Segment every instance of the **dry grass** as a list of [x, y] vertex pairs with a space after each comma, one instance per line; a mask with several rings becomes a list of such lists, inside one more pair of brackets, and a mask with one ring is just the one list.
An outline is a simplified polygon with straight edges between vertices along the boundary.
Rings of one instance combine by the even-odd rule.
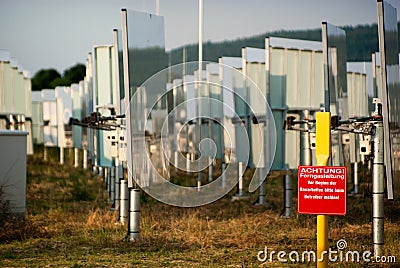
[[[316, 249], [315, 216], [307, 215], [296, 215], [289, 219], [281, 218], [280, 214], [282, 206], [282, 184], [278, 175], [268, 181], [268, 199], [270, 208], [251, 205], [256, 199], [256, 195], [251, 195], [249, 200], [232, 202], [229, 196], [211, 204], [196, 208], [179, 208], [165, 205], [153, 200], [147, 196], [143, 196], [141, 208], [141, 240], [137, 242], [126, 242], [126, 226], [116, 224], [117, 212], [110, 211], [102, 180], [88, 171], [72, 168], [71, 163], [61, 166], [52, 160], [45, 164], [41, 159], [39, 154], [29, 159], [28, 172], [27, 217], [24, 224], [3, 226], [0, 238], [0, 266], [13, 267], [160, 267], [260, 267], [301, 266], [308, 267], [309, 263], [301, 264], [282, 264], [277, 261], [261, 263], [257, 259], [257, 253], [266, 246], [271, 250], [299, 251]], [[330, 221], [330, 246], [335, 249], [337, 240], [346, 239], [349, 249], [362, 251], [371, 249], [371, 199], [367, 197], [350, 197], [348, 204], [348, 215], [344, 217], [332, 217]], [[386, 207], [385, 233], [386, 237], [385, 254], [400, 255], [399, 202], [389, 202]], [[337, 267], [359, 267], [354, 263], [331, 264]]]

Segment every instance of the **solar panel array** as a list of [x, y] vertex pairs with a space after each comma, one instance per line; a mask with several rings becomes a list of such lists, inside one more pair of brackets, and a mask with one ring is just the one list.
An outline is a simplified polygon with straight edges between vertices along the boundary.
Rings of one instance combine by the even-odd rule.
[[[31, 93], [30, 77], [11, 58], [8, 52], [0, 50], [0, 112], [2, 129], [22, 129], [28, 131], [28, 153], [32, 153], [32, 141], [47, 147], [72, 148], [83, 150], [88, 157], [83, 165], [90, 161], [94, 168], [108, 177], [109, 191], [115, 201], [118, 197], [115, 191], [122, 177], [130, 188], [140, 187], [157, 199], [173, 205], [186, 206], [201, 205], [230, 191], [238, 183], [240, 165], [258, 170], [250, 182], [249, 191], [257, 189], [271, 171], [279, 170], [292, 171], [305, 161], [300, 149], [304, 145], [300, 133], [282, 128], [286, 119], [291, 116], [297, 121], [313, 119], [315, 112], [326, 109], [343, 120], [371, 115], [371, 98], [381, 97], [388, 108], [383, 118], [390, 118], [385, 130], [391, 134], [385, 140], [397, 141], [397, 95], [399, 69], [397, 49], [386, 51], [383, 58], [374, 52], [371, 62], [347, 63], [346, 34], [343, 29], [326, 22], [322, 23], [321, 42], [272, 37], [266, 37], [264, 48], [243, 47], [239, 58], [221, 55], [218, 62], [185, 62], [181, 65], [169, 66], [165, 48], [164, 17], [122, 8], [122, 28], [113, 30], [114, 44], [94, 46], [86, 61], [86, 77], [78, 83]], [[332, 132], [332, 164], [337, 165], [360, 162], [359, 144], [364, 136], [336, 131]], [[169, 180], [173, 165], [178, 170], [199, 174], [200, 182], [207, 167], [221, 170], [221, 176], [217, 178], [210, 171], [209, 184], [198, 184], [198, 189], [177, 188]], [[398, 158], [398, 145], [394, 143], [390, 152], [385, 158], [394, 160]], [[392, 53], [397, 61], [387, 62], [388, 53]], [[128, 177], [123, 177], [122, 167], [128, 169]], [[381, 74], [384, 70], [389, 77], [382, 79]], [[80, 123], [71, 125], [70, 118]], [[308, 140], [313, 144], [313, 132]], [[398, 80], [390, 82], [392, 77]]]

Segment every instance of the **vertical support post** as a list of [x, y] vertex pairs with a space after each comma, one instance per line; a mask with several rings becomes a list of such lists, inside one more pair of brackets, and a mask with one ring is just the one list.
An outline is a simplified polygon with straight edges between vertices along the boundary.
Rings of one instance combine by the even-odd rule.
[[121, 180], [120, 181], [120, 197], [119, 216], [119, 221], [122, 223], [126, 223], [128, 219], [129, 202], [128, 189], [128, 184], [127, 180], [123, 179]]
[[129, 241], [135, 241], [139, 240], [140, 236], [140, 193], [139, 189], [131, 189], [129, 190], [130, 194], [130, 201], [129, 216], [128, 233]]
[[208, 158], [209, 165], [208, 168], [208, 181], [211, 182], [213, 181], [213, 163], [212, 158], [210, 155]]
[[243, 162], [239, 162], [238, 165], [238, 177], [239, 181], [238, 186], [238, 192], [232, 197], [232, 201], [237, 200], [241, 200], [250, 198], [248, 197], [250, 196], [246, 194], [244, 188], [244, 171]]
[[382, 256], [384, 240], [384, 174], [385, 170], [384, 161], [384, 155], [383, 132], [383, 122], [375, 122], [375, 133], [373, 137], [373, 144], [374, 148], [373, 155], [373, 168], [372, 203], [373, 207], [372, 216], [372, 226], [373, 248], [374, 257]]
[[84, 149], [83, 152], [83, 169], [87, 169], [87, 161], [88, 163], [87, 154], [87, 149]]
[[[266, 181], [265, 179], [261, 185], [260, 184], [259, 191], [259, 196], [257, 205], [268, 205], [266, 201]], [[259, 181], [263, 180], [264, 174], [264, 168], [258, 168], [259, 174]]]
[[156, 0], [156, 15], [159, 16], [160, 9], [159, 0]]
[[238, 165], [239, 181], [238, 188], [239, 186], [238, 191], [239, 196], [243, 196], [244, 194], [244, 185], [243, 174], [242, 176], [243, 172], [243, 162], [239, 162]]
[[[201, 80], [202, 61], [203, 59], [202, 51], [203, 37], [203, 0], [199, 0], [199, 21], [199, 52], [198, 50], [199, 54], [199, 74]], [[200, 79], [199, 81], [201, 81]]]
[[13, 115], [9, 115], [9, 123], [10, 121], [9, 128], [11, 130], [16, 130], [15, 124], [17, 123], [15, 121]]
[[354, 194], [358, 194], [359, 192], [359, 187], [358, 166], [358, 164], [360, 163], [356, 162], [353, 164], [354, 180], [354, 187], [353, 192]]
[[200, 191], [201, 187], [202, 174], [201, 167], [201, 158], [199, 158], [198, 161], [198, 168], [197, 172], [198, 172], [197, 184], [197, 188], [199, 188], [196, 190]]
[[226, 164], [224, 161], [222, 164], [222, 172], [221, 170], [222, 174], [221, 187], [224, 188], [226, 187]]
[[115, 174], [116, 170], [115, 166], [112, 167], [108, 169], [110, 169], [110, 200], [113, 204], [115, 200], [115, 184], [116, 178]]
[[[312, 157], [310, 140], [310, 136], [309, 131], [308, 133], [309, 127], [307, 123], [304, 126], [304, 132], [300, 132], [301, 140], [301, 157], [303, 162], [302, 164], [307, 166], [312, 165]], [[304, 113], [304, 119], [308, 119], [309, 114], [308, 110], [305, 110]]]
[[[199, 37], [198, 50], [198, 88], [200, 88], [202, 79], [202, 64], [203, 56], [202, 52], [203, 36], [203, 0], [198, 0], [199, 6], [198, 15], [199, 23], [198, 28], [199, 26], [198, 39]], [[198, 191], [200, 191], [201, 185], [202, 172], [200, 171], [201, 164], [199, 160], [198, 169], [198, 176], [197, 183]], [[201, 137], [201, 121], [200, 119], [198, 124], [200, 133], [200, 139]], [[201, 113], [199, 110], [199, 115], [201, 115]]]
[[176, 171], [177, 171], [179, 166], [178, 163], [178, 156], [179, 152], [177, 151], [175, 151], [174, 154], [174, 166]]
[[63, 165], [64, 163], [64, 148], [62, 147], [60, 147], [60, 164]]
[[[94, 157], [93, 173], [95, 174], [99, 174], [101, 177], [101, 167], [98, 167], [98, 162], [96, 148], [93, 155], [92, 153], [92, 157]], [[93, 135], [96, 139], [96, 133], [97, 132], [93, 131]]]
[[74, 148], [74, 166], [75, 168], [79, 167], [79, 150], [78, 148]]
[[[95, 165], [97, 166], [94, 167], [97, 167], [98, 172], [99, 176], [103, 177], [103, 167]], [[104, 181], [104, 178], [103, 179]]]
[[[330, 156], [330, 140], [331, 136], [330, 123], [331, 115], [330, 117], [330, 112], [316, 112], [316, 150], [317, 166], [327, 166]], [[329, 245], [328, 244], [328, 215], [317, 215], [317, 268], [324, 268], [328, 267], [328, 254], [327, 254]]]
[[115, 165], [114, 184], [114, 200], [112, 208], [115, 210], [117, 210], [119, 209], [120, 199], [120, 169], [119, 160], [117, 156], [115, 159]]
[[190, 161], [191, 163], [190, 155], [188, 152], [186, 155], [186, 170], [188, 175], [190, 171]]
[[104, 170], [104, 174], [106, 185], [107, 192], [110, 199], [111, 188], [110, 190], [110, 187], [111, 183], [110, 182], [110, 175], [111, 171], [110, 173], [111, 168], [109, 167], [105, 167]]
[[283, 217], [290, 218], [291, 216], [292, 205], [293, 185], [292, 175], [291, 174], [288, 174], [284, 175], [284, 206]]

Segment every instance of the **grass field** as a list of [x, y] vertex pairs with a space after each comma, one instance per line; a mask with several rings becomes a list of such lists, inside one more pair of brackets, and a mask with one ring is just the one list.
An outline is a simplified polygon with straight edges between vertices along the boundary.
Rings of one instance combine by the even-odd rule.
[[[74, 169], [69, 158], [64, 166], [58, 165], [55, 151], [51, 152], [49, 161], [43, 162], [40, 148], [36, 148], [37, 154], [28, 158], [27, 191], [27, 214], [25, 223], [7, 223], [0, 227], [0, 266], [5, 267], [288, 267], [307, 267], [316, 265], [308, 262], [302, 263], [280, 263], [275, 253], [272, 261], [260, 262], [257, 258], [258, 252], [268, 248], [268, 252], [281, 250], [287, 252], [295, 251], [316, 250], [316, 217], [311, 215], [296, 215], [295, 210], [292, 218], [287, 219], [280, 217], [283, 205], [282, 201], [283, 189], [281, 176], [271, 176], [267, 186], [269, 207], [253, 206], [257, 196], [253, 193], [248, 200], [231, 202], [233, 192], [215, 203], [196, 208], [178, 208], [159, 203], [142, 193], [141, 212], [141, 241], [131, 242], [126, 241], [127, 227], [116, 223], [117, 214], [109, 210], [110, 206], [102, 178], [80, 168]], [[332, 250], [336, 250], [338, 239], [347, 240], [347, 250], [363, 252], [371, 249], [371, 197], [367, 194], [363, 196], [348, 198], [347, 217], [330, 217], [329, 239]], [[397, 263], [382, 265], [386, 267], [400, 267], [400, 205], [398, 200], [386, 202], [385, 237], [384, 255], [397, 256]], [[329, 265], [336, 267], [377, 267], [376, 263], [335, 262]], [[178, 178], [180, 174], [172, 174]]]

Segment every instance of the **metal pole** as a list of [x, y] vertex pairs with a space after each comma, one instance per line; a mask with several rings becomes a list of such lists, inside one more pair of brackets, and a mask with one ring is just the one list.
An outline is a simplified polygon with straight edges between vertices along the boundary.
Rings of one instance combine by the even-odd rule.
[[[96, 150], [94, 150], [94, 155], [92, 151], [92, 157], [94, 157], [93, 173], [96, 173], [94, 174], [98, 173], [100, 176], [101, 174], [100, 175], [101, 171], [101, 167], [98, 167], [98, 163], [97, 154]], [[94, 130], [93, 133], [94, 131], [93, 135], [94, 139], [96, 137], [95, 133], [96, 134]]]
[[199, 22], [199, 52], [198, 58], [199, 56], [199, 64], [198, 68], [199, 72], [199, 82], [202, 77], [201, 75], [202, 65], [203, 56], [202, 53], [203, 35], [203, 0], [199, 0]]
[[[310, 136], [309, 131], [308, 133], [309, 127], [307, 123], [304, 126], [304, 132], [300, 132], [301, 140], [301, 150], [303, 165], [312, 165], [312, 157], [310, 141]], [[305, 110], [304, 113], [304, 118], [307, 119], [308, 119], [309, 114], [308, 110]]]
[[177, 171], [179, 166], [178, 163], [178, 156], [179, 152], [177, 151], [175, 151], [174, 154], [174, 166], [176, 171]]
[[372, 214], [372, 229], [373, 245], [374, 257], [381, 256], [383, 248], [384, 242], [384, 176], [385, 169], [384, 165], [384, 161], [383, 130], [383, 126], [382, 122], [375, 122], [375, 133], [373, 137], [374, 152], [373, 153], [373, 165], [372, 200], [373, 209]]
[[359, 185], [358, 168], [358, 164], [360, 163], [356, 162], [353, 164], [354, 180], [354, 187], [353, 192], [354, 194], [358, 194], [359, 192]]
[[156, 0], [156, 14], [158, 17], [160, 9], [159, 0]]
[[111, 184], [110, 182], [111, 178], [110, 174], [111, 176], [111, 169], [110, 167], [106, 167], [104, 171], [105, 171], [105, 179], [107, 191], [109, 197], [110, 199], [111, 188]]
[[200, 191], [201, 187], [202, 173], [201, 169], [200, 171], [201, 167], [201, 159], [203, 158], [199, 158], [198, 161], [198, 171], [197, 186], [198, 189], [196, 190]]
[[[202, 79], [202, 57], [203, 59], [202, 52], [202, 46], [203, 40], [202, 42], [203, 34], [203, 0], [199, 0], [199, 8], [198, 12], [199, 26], [198, 24], [199, 29], [198, 36], [199, 40], [198, 47], [198, 89], [199, 91], [200, 87]], [[201, 181], [202, 173], [200, 169], [201, 165], [200, 160], [198, 163], [198, 176], [197, 183], [198, 191], [200, 191], [201, 185]], [[199, 124], [198, 125], [200, 133], [200, 139], [201, 137], [201, 120], [199, 120]]]
[[96, 166], [98, 171], [99, 177], [100, 175], [103, 179], [104, 181], [103, 172], [103, 167], [99, 166]]
[[120, 168], [119, 161], [118, 157], [116, 158], [115, 159], [115, 169], [114, 182], [115, 180], [114, 187], [114, 197], [112, 209], [115, 210], [119, 209], [120, 197], [120, 176]]
[[14, 120], [13, 115], [9, 115], [9, 123], [10, 121], [9, 128], [10, 130], [14, 130], [16, 129], [15, 124], [16, 122]]
[[222, 174], [221, 187], [224, 188], [226, 187], [226, 164], [224, 161], [222, 164]]
[[243, 196], [244, 194], [244, 187], [243, 170], [243, 163], [241, 162], [239, 162], [238, 169], [239, 175], [239, 179], [238, 192], [239, 196]]
[[[255, 204], [260, 205], [267, 205], [266, 198], [266, 180], [264, 180], [260, 186], [259, 189], [259, 195], [258, 202]], [[259, 181], [261, 181], [265, 178], [263, 178], [264, 171], [263, 173], [264, 168], [258, 168], [259, 174]]]
[[87, 156], [87, 149], [84, 149], [83, 152], [83, 169], [87, 169], [87, 161], [88, 163]]
[[78, 148], [74, 148], [74, 167], [77, 167], [75, 168], [79, 167], [79, 150]]
[[238, 187], [238, 191], [232, 198], [232, 200], [238, 200], [245, 199], [249, 198], [249, 195], [246, 194], [244, 188], [244, 171], [243, 162], [239, 162], [238, 165], [238, 174], [239, 180]]
[[129, 202], [128, 189], [128, 184], [127, 180], [123, 179], [121, 180], [120, 181], [120, 196], [119, 215], [119, 221], [122, 223], [126, 223], [128, 219]]
[[64, 163], [64, 148], [62, 147], [60, 147], [60, 164], [63, 165]]
[[208, 158], [209, 162], [208, 160], [209, 164], [208, 169], [208, 181], [211, 182], [213, 181], [213, 163], [212, 158], [210, 155]]
[[291, 217], [292, 204], [293, 186], [293, 182], [291, 174], [287, 174], [285, 175], [284, 176], [284, 208], [283, 217], [284, 217], [288, 218]]
[[114, 203], [115, 199], [115, 184], [116, 178], [115, 174], [116, 170], [115, 166], [114, 166], [110, 168], [110, 201]]
[[190, 169], [190, 161], [191, 163], [190, 153], [187, 153], [186, 156], [186, 170], [189, 175]]
[[140, 236], [140, 193], [139, 189], [130, 189], [130, 201], [129, 216], [128, 233], [129, 241], [134, 241], [139, 240]]

